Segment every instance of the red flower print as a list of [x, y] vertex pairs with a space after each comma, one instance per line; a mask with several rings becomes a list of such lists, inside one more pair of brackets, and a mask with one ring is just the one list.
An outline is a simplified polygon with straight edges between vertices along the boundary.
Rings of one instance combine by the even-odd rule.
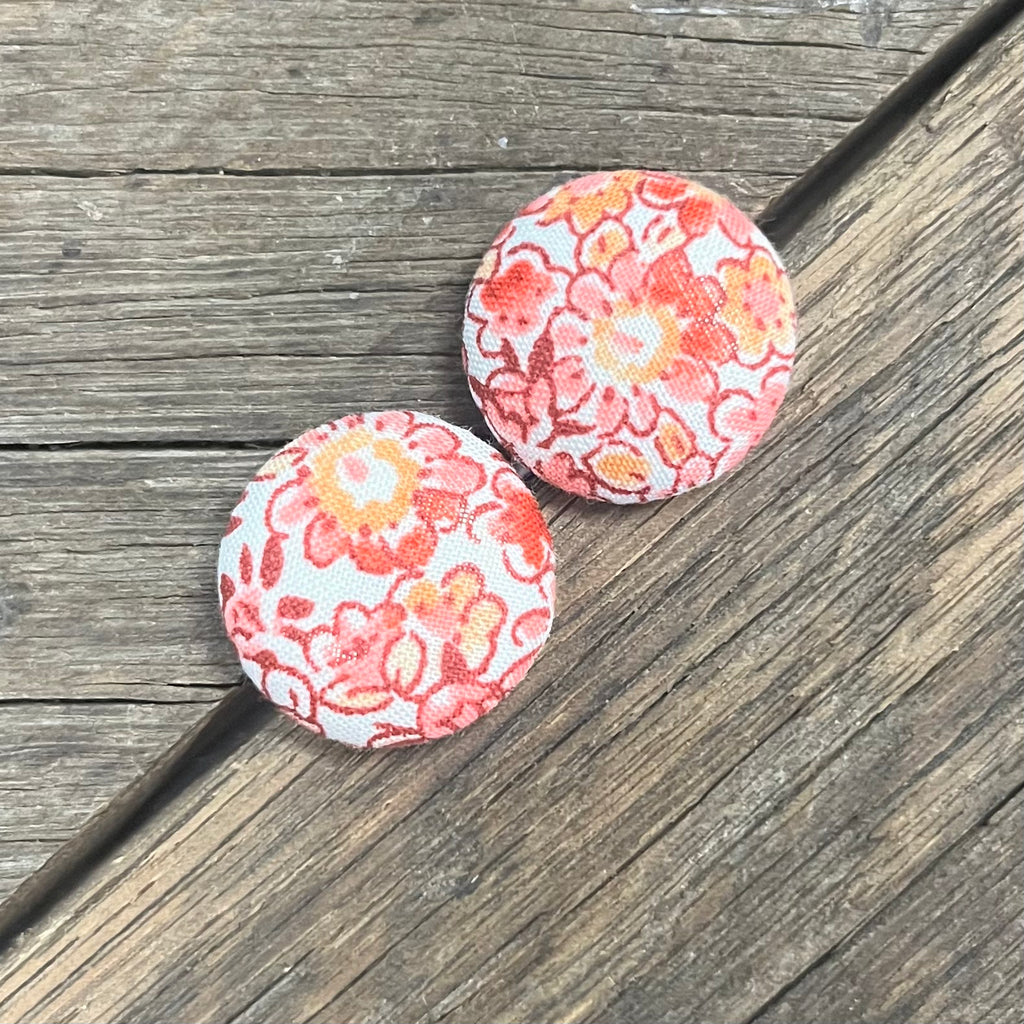
[[222, 612], [227, 633], [239, 649], [249, 651], [255, 649], [256, 639], [265, 628], [261, 615], [261, 606], [263, 591], [258, 587], [249, 583], [236, 584], [228, 575], [222, 573], [220, 581]]
[[306, 660], [316, 673], [330, 680], [320, 693], [320, 703], [333, 712], [360, 715], [387, 707], [394, 698], [394, 689], [405, 689], [414, 684], [422, 666], [403, 647], [394, 652], [401, 637], [405, 610], [389, 600], [372, 609], [352, 600], [338, 605], [331, 625], [318, 627], [306, 634], [304, 640]]
[[539, 608], [525, 613], [516, 620], [512, 627], [512, 638], [518, 644], [525, 646], [532, 646], [541, 640], [547, 633], [551, 625], [551, 614], [547, 609]]
[[537, 475], [562, 490], [587, 498], [594, 497], [599, 482], [592, 472], [579, 466], [573, 456], [566, 452], [559, 452], [548, 456], [541, 456], [536, 465]]
[[366, 427], [356, 427], [325, 442], [270, 498], [267, 522], [276, 537], [303, 530], [305, 556], [315, 567], [326, 568], [342, 557], [350, 557], [365, 573], [382, 574], [412, 569], [427, 562], [435, 549], [438, 531], [453, 529], [463, 516], [467, 496], [484, 486], [484, 473], [475, 461], [456, 454], [454, 439], [440, 428], [413, 428], [405, 421], [389, 422], [390, 427], [404, 426], [409, 450], [424, 460], [421, 464], [404, 453], [399, 443]]
[[718, 392], [718, 379], [708, 361], [684, 353], [661, 375], [665, 390], [680, 403], [709, 403]]
[[250, 654], [242, 654], [243, 666], [248, 662], [247, 672], [255, 678], [264, 695], [302, 725], [319, 732], [315, 716], [317, 704], [316, 690], [307, 674], [294, 666], [283, 663], [274, 652], [268, 649], [261, 649]]
[[761, 438], [772, 421], [785, 395], [789, 379], [789, 372], [785, 369], [778, 369], [769, 374], [765, 379], [760, 393], [754, 395], [744, 391], [732, 391], [724, 393], [714, 412], [714, 430], [728, 444], [728, 448], [719, 461], [718, 469], [722, 474], [735, 467]]
[[638, 193], [647, 205], [656, 208], [674, 210], [689, 196], [693, 195], [698, 186], [686, 179], [662, 172], [646, 172], [639, 185]]
[[479, 324], [478, 342], [482, 349], [496, 354], [508, 343], [528, 348], [542, 333], [553, 311], [563, 303], [568, 274], [563, 270], [551, 267], [544, 253], [529, 246], [517, 246], [497, 257], [492, 274], [471, 291], [467, 306], [467, 321]]
[[688, 240], [701, 237], [717, 227], [737, 245], [743, 247], [750, 246], [754, 225], [739, 209], [722, 196], [694, 182], [664, 174], [648, 174], [640, 190], [641, 197], [652, 206], [672, 211], [680, 229]]
[[504, 270], [486, 282], [480, 293], [481, 303], [493, 317], [497, 332], [504, 337], [536, 333], [541, 325], [541, 310], [556, 290], [552, 276], [538, 269], [528, 260], [521, 258], [515, 260]]
[[715, 317], [715, 313], [725, 300], [721, 287], [716, 279], [696, 276], [683, 249], [675, 249], [661, 256], [651, 265], [648, 280], [649, 293], [658, 300], [671, 306], [682, 324], [680, 350], [683, 354], [716, 363], [724, 363], [735, 357], [735, 345], [732, 335]]
[[495, 687], [482, 683], [475, 673], [471, 672], [460, 651], [450, 644], [444, 646], [442, 676], [444, 681], [428, 693], [418, 709], [417, 725], [423, 737], [427, 739], [439, 738], [466, 727], [497, 704], [502, 695]]
[[[554, 588], [551, 537], [529, 490], [494, 450], [468, 432], [411, 412], [384, 412], [348, 417], [308, 432], [270, 459], [233, 511], [220, 550], [218, 582], [225, 625], [245, 671], [265, 695], [303, 725], [323, 735], [362, 748], [409, 744], [444, 735], [473, 721], [507, 693], [536, 656], [550, 628]], [[523, 376], [557, 376], [560, 372], [549, 341], [533, 348]]]
[[[496, 476], [493, 489], [502, 502], [490, 521], [489, 529], [492, 535], [504, 544], [517, 549], [528, 575], [534, 577], [548, 565], [550, 551], [547, 527], [536, 501], [530, 493], [521, 488], [518, 478], [509, 470]], [[509, 568], [520, 576], [525, 575], [521, 569], [513, 569]]]
[[[573, 493], [618, 503], [640, 502], [670, 496], [715, 478], [739, 450], [739, 441], [726, 443], [714, 430], [715, 409], [732, 392], [755, 391], [768, 375], [791, 364], [795, 335], [795, 320], [787, 280], [776, 255], [757, 227], [727, 200], [704, 187], [663, 172], [623, 171], [586, 176], [554, 189], [524, 209], [500, 234], [474, 279], [467, 302], [463, 360], [474, 398], [495, 435], [540, 477]], [[503, 308], [517, 306], [506, 290], [516, 288], [510, 253], [528, 253], [536, 266], [558, 280], [557, 293], [535, 313], [521, 318], [528, 331], [522, 337], [498, 337], [507, 318], [481, 300], [492, 284], [500, 291]], [[530, 310], [541, 297], [528, 278], [522, 286], [523, 301]], [[692, 449], [684, 460], [679, 455], [683, 436]]]

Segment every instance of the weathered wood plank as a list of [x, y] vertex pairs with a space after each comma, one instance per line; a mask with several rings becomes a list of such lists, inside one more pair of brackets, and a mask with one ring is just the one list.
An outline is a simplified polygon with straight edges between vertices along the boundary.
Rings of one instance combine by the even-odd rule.
[[724, 484], [668, 504], [628, 512], [570, 502], [553, 520], [560, 560], [560, 617], [547, 651], [509, 702], [455, 739], [374, 759], [330, 747], [278, 718], [150, 822], [26, 936], [0, 966], [0, 1016], [22, 1020], [720, 1020], [747, 1019], [878, 913], [1021, 786], [1018, 543], [1016, 516], [1023, 485], [1019, 453], [1024, 387], [1016, 371], [1023, 341], [1017, 308], [1021, 41], [1019, 30], [989, 46], [893, 146], [820, 212], [789, 248], [805, 329], [795, 391], [766, 447]]
[[26, 876], [76, 833], [83, 821], [106, 804], [114, 793], [128, 785], [180, 736], [187, 723], [209, 704], [153, 704], [33, 701], [14, 705], [0, 695], [0, 826], [0, 898], [7, 896]]
[[72, 5], [49, 0], [18, 0], [0, 5], [0, 89], [6, 101], [0, 165], [85, 170], [188, 167], [383, 169], [660, 164], [798, 175], [827, 150], [978, 6], [977, 0], [853, 4], [795, 0], [766, 7], [755, 0], [733, 0], [716, 8], [593, 0], [569, 5], [549, 0], [524, 5], [492, 0], [437, 0], [261, 3], [214, 0], [194, 9], [140, 0], [126, 18], [123, 6], [98, 0]]
[[861, 1021], [983, 1021], [989, 1024], [1018, 1024], [1024, 1010], [1021, 958], [1024, 941], [1024, 797], [1019, 795], [975, 829], [918, 879], [860, 933], [856, 934], [820, 967], [807, 974], [784, 998], [756, 1018], [756, 1024], [776, 1024], [812, 1020], [819, 1024], [854, 1024]]
[[[797, 6], [769, 19], [749, 2], [713, 19], [594, 5], [566, 10], [534, 4], [529, 13], [483, 4], [346, 7], [346, 38], [310, 45], [341, 16], [313, 3], [276, 5], [272, 25], [263, 4], [184, 15], [153, 3], [122, 9], [19, 2], [0, 8], [5, 127], [0, 163], [76, 174], [139, 166], [265, 168], [275, 152], [286, 164], [350, 168], [462, 166], [484, 139], [492, 154], [472, 164], [653, 162], [671, 138], [672, 157], [755, 212], [942, 41], [977, 4], [971, 1], [865, 15]], [[465, 280], [507, 212], [560, 177], [556, 172], [470, 175], [252, 178], [153, 174], [101, 179], [4, 175], [0, 211], [9, 227], [0, 240], [0, 395], [0, 443], [282, 439], [358, 405], [413, 405], [465, 422], [475, 417], [457, 365], [458, 320]], [[143, 700], [177, 705], [146, 713], [119, 741], [149, 752], [139, 733], [149, 721], [164, 743], [173, 717], [184, 731], [235, 672], [211, 611], [205, 567], [230, 498], [251, 469], [247, 457], [187, 464], [188, 454], [77, 453], [71, 460], [44, 451], [4, 461], [20, 511], [0, 526], [6, 663], [0, 677], [3, 700]], [[438, 49], [454, 36], [498, 44], [519, 25], [529, 36], [517, 52], [498, 49], [456, 64], [493, 84], [497, 108], [455, 78], [427, 97], [418, 70], [436, 76]], [[755, 88], [755, 77], [791, 75], [794, 49], [812, 62], [833, 61], [797, 118], [783, 88]], [[364, 105], [358, 117], [336, 117], [348, 100], [330, 91], [371, 81], [392, 92], [382, 108]], [[54, 842], [100, 800], [102, 771], [54, 821]], [[422, 135], [439, 102], [477, 117], [452, 127], [457, 144]], [[579, 79], [575, 93], [559, 79], [533, 108], [517, 105], [517, 89], [538, 89], [530, 67]], [[507, 150], [488, 137], [492, 113], [511, 127]], [[257, 69], [242, 107], [237, 106], [240, 62]], [[736, 134], [746, 124], [766, 143], [755, 159]], [[543, 126], [571, 111], [574, 143]], [[25, 845], [12, 825], [19, 856], [52, 848], [42, 838]], [[607, 85], [612, 67], [625, 65], [629, 83], [616, 91]], [[419, 22], [412, 44], [394, 42], [410, 15]], [[742, 97], [711, 112], [702, 105], [728, 94]], [[625, 109], [639, 102], [675, 104], [672, 110]], [[685, 138], [677, 132], [687, 118], [700, 129]], [[346, 59], [359, 48], [373, 66]], [[651, 77], [653, 59], [670, 62]], [[125, 780], [110, 773], [111, 794]], [[40, 807], [59, 799], [52, 786]], [[275, 92], [274, 75], [292, 84]]]
[[[499, 227], [517, 208], [564, 176], [544, 172], [331, 179], [164, 176], [94, 179], [18, 177], [2, 179], [0, 216], [16, 227], [0, 239], [0, 394], [4, 403], [0, 443], [23, 444], [74, 441], [287, 440], [307, 428], [358, 408], [414, 407], [466, 423], [478, 421], [460, 361], [461, 311], [468, 280]], [[781, 187], [778, 177], [749, 175], [730, 183], [719, 173], [713, 182], [756, 211]]]
[[[235, 451], [191, 450], [13, 450], [0, 453], [0, 474], [5, 482], [5, 507], [0, 522], [0, 746], [6, 754], [0, 776], [0, 899], [10, 891], [202, 716], [241, 676], [235, 654], [222, 631], [212, 569], [226, 518], [245, 482], [272, 451], [249, 448]], [[566, 499], [547, 491], [545, 500], [556, 510]]]
[[0, 672], [0, 700], [80, 701], [115, 700], [160, 703], [215, 701], [240, 675], [236, 659], [221, 631], [213, 567], [226, 518], [247, 480], [269, 454], [269, 448], [223, 453], [212, 451], [11, 451], [0, 453], [0, 472], [5, 482], [5, 514], [0, 524], [0, 627], [4, 656]]
[[0, 524], [0, 718], [0, 898], [6, 896], [116, 794], [136, 779], [240, 678], [237, 660], [222, 634], [211, 570], [225, 519], [244, 482], [268, 454], [268, 450], [103, 452], [14, 450], [0, 453], [0, 474], [4, 481], [4, 509]]

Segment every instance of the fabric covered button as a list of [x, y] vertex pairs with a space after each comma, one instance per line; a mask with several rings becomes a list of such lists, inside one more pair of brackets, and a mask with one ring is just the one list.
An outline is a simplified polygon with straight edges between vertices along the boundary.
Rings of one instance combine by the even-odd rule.
[[672, 496], [717, 478], [736, 466], [768, 428], [789, 384], [797, 324], [788, 278], [772, 246], [752, 222], [724, 198], [692, 182], [663, 173], [628, 170], [589, 175], [556, 187], [522, 210], [500, 233], [476, 273], [467, 300], [464, 333], [464, 362], [474, 398], [495, 435], [538, 476], [569, 492], [619, 503], [643, 502]]
[[422, 742], [460, 730], [497, 704], [523, 677], [550, 632], [554, 599], [554, 559], [550, 535], [534, 497], [502, 457], [474, 435], [429, 416], [406, 411], [353, 415], [307, 432], [272, 457], [251, 481], [234, 510], [219, 552], [219, 584], [224, 623], [245, 671], [266, 696], [302, 724], [326, 736], [359, 748]]

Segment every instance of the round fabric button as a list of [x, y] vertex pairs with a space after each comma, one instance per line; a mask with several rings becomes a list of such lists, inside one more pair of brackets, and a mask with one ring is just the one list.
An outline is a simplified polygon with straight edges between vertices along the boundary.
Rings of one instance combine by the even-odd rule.
[[522, 678], [550, 632], [554, 600], [554, 559], [550, 535], [534, 496], [497, 452], [468, 432], [426, 415], [393, 411], [350, 416], [306, 432], [271, 458], [251, 481], [233, 512], [219, 552], [219, 585], [224, 623], [245, 671], [266, 696], [302, 724], [326, 736], [359, 748], [422, 742], [460, 730], [497, 704]]
[[796, 336], [794, 305], [787, 276], [771, 244], [750, 220], [724, 198], [692, 182], [663, 173], [629, 170], [589, 175], [556, 187], [523, 209], [500, 233], [477, 271], [468, 294], [464, 330], [464, 362], [474, 398], [495, 435], [538, 476], [567, 491], [620, 504], [670, 497], [719, 477], [737, 465], [766, 430], [782, 400], [789, 380]]

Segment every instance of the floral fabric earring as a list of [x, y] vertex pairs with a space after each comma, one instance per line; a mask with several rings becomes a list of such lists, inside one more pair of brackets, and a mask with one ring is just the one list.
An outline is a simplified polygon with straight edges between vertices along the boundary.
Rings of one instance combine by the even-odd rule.
[[[555, 592], [553, 543], [536, 500], [508, 463], [483, 440], [430, 416], [396, 410], [348, 416], [305, 433], [270, 459], [250, 482], [232, 515], [219, 552], [219, 586], [224, 623], [245, 671], [264, 695], [303, 725], [334, 740], [365, 748], [412, 744], [454, 733], [494, 707], [525, 675], [551, 630]], [[618, 171], [587, 176], [557, 187], [529, 205], [501, 231], [473, 279], [466, 304], [463, 356], [472, 393], [494, 435], [538, 476], [569, 492], [623, 504], [665, 498], [715, 479], [736, 466], [767, 429], [786, 391], [795, 347], [796, 321], [788, 280], [775, 251], [754, 224], [723, 198], [693, 183], [660, 172]]]
[[627, 170], [589, 175], [558, 186], [528, 205], [502, 230], [481, 263], [468, 293], [464, 330], [464, 363], [474, 398], [495, 437], [538, 476], [567, 491], [620, 504], [667, 498], [715, 479], [735, 467], [768, 428], [788, 385], [796, 337], [794, 305], [787, 276], [771, 244], [750, 220], [724, 198], [692, 182], [663, 173]]
[[474, 435], [429, 416], [399, 411], [349, 416], [303, 434], [272, 457], [253, 478], [232, 514], [219, 556], [219, 586], [224, 623], [245, 671], [262, 693], [305, 727], [353, 746], [370, 748], [423, 742], [459, 730], [496, 705], [524, 676], [550, 631], [554, 604], [554, 558], [550, 535], [534, 497], [502, 457]]

